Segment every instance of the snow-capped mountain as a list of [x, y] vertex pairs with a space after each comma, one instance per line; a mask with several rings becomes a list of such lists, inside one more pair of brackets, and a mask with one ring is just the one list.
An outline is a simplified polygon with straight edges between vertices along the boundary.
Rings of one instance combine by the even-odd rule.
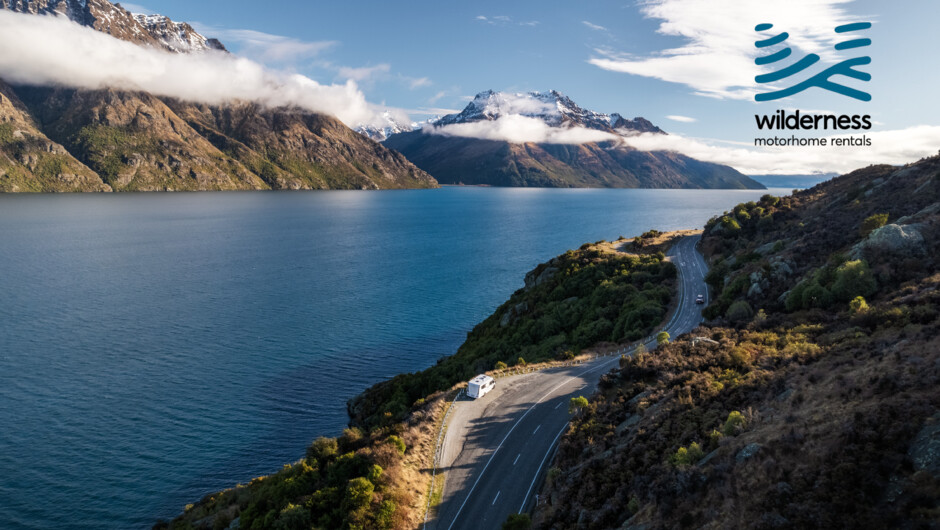
[[606, 114], [582, 108], [568, 97], [554, 90], [543, 92], [511, 93], [488, 90], [476, 95], [460, 114], [450, 114], [432, 123], [435, 127], [486, 120], [495, 120], [502, 116], [511, 114], [540, 119], [550, 126], [580, 126], [592, 129], [613, 132], [617, 129], [626, 129], [641, 132], [664, 132], [644, 118], [629, 120], [625, 119], [619, 114]]
[[15, 12], [39, 15], [64, 16], [77, 23], [108, 34], [120, 39], [143, 45], [180, 53], [195, 52], [209, 50], [226, 50], [219, 40], [203, 37], [188, 24], [174, 22], [165, 16], [133, 14], [118, 4], [113, 4], [106, 0], [0, 0], [0, 9], [7, 9]]
[[385, 122], [380, 125], [370, 125], [360, 124], [353, 129], [367, 137], [378, 142], [383, 142], [391, 135], [405, 132], [409, 132], [421, 128], [422, 124], [415, 122], [409, 124], [403, 123], [393, 117], [389, 111], [384, 111], [382, 117]]
[[205, 37], [197, 32], [188, 24], [184, 22], [175, 22], [165, 16], [157, 14], [152, 15], [140, 14], [133, 14], [136, 21], [167, 48], [173, 51], [184, 53], [211, 50], [218, 50], [225, 51], [225, 47], [217, 39]]

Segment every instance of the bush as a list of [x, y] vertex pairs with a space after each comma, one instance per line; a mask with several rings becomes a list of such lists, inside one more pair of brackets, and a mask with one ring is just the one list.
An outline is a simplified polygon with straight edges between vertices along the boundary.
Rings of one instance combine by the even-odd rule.
[[660, 331], [656, 336], [657, 345], [661, 345], [668, 344], [671, 338], [668, 332], [664, 331]]
[[738, 411], [732, 411], [727, 418], [722, 429], [722, 433], [727, 436], [731, 436], [743, 430], [746, 425], [746, 420], [743, 414]]
[[862, 221], [859, 231], [862, 237], [866, 237], [873, 231], [887, 224], [888, 216], [886, 212], [881, 214], [876, 214], [868, 217]]
[[569, 406], [569, 413], [573, 413], [576, 411], [583, 410], [589, 406], [589, 401], [583, 396], [578, 396], [570, 399]]
[[704, 453], [700, 446], [697, 442], [693, 442], [688, 448], [684, 447], [680, 447], [677, 451], [671, 458], [671, 462], [677, 467], [694, 465], [704, 457]]
[[399, 436], [395, 435], [389, 435], [386, 441], [392, 445], [396, 448], [400, 455], [404, 455], [407, 449], [405, 442]]
[[857, 296], [849, 302], [850, 311], [852, 314], [856, 314], [864, 312], [868, 310], [868, 305], [864, 297], [860, 296]]
[[506, 363], [502, 361], [498, 361], [495, 365], [495, 369], [498, 370], [503, 370], [507, 369], [507, 365]]
[[518, 514], [510, 514], [502, 525], [502, 530], [528, 530], [532, 524], [530, 516], [527, 514]]
[[337, 440], [333, 438], [319, 437], [306, 449], [306, 458], [310, 463], [317, 462], [322, 466], [325, 461], [336, 457], [338, 450], [338, 445]]
[[726, 317], [732, 322], [736, 323], [740, 323], [748, 321], [753, 317], [754, 312], [750, 304], [742, 299], [731, 304], [726, 313]]
[[836, 269], [836, 273], [835, 280], [832, 286], [832, 295], [837, 301], [847, 302], [858, 296], [864, 297], [869, 296], [875, 293], [877, 289], [877, 283], [865, 260], [856, 260], [844, 263]]

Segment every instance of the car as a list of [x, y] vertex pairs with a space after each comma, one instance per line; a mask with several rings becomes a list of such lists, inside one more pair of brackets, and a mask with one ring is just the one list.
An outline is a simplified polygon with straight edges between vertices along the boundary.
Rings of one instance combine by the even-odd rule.
[[704, 296], [700, 294], [696, 297], [695, 303], [698, 304], [703, 304], [705, 303]]

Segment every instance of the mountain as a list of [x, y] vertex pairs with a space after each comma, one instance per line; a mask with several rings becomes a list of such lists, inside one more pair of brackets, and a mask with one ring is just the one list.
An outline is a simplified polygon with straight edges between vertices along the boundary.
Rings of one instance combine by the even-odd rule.
[[[146, 92], [111, 89], [90, 90], [55, 87], [11, 86], [0, 83], [0, 191], [143, 191], [275, 189], [365, 189], [437, 187], [437, 182], [398, 153], [358, 134], [333, 117], [294, 108], [268, 108], [248, 102], [232, 102], [221, 105], [202, 105], [153, 95]], [[174, 53], [224, 53], [225, 47], [219, 41], [199, 35], [189, 24], [175, 22], [164, 16], [132, 14], [119, 5], [102, 0], [0, 0], [0, 8], [41, 16], [60, 16], [120, 39]]]
[[838, 173], [825, 173], [824, 172], [811, 174], [777, 175], [772, 174], [762, 175], [748, 175], [753, 179], [770, 188], [781, 188], [802, 189], [810, 187], [838, 176]]
[[671, 188], [700, 188], [763, 189], [762, 185], [727, 166], [697, 160], [674, 152], [656, 151], [641, 151], [609, 141], [582, 143], [511, 143], [506, 141], [474, 138], [444, 134], [449, 126], [484, 125], [506, 116], [522, 116], [539, 120], [551, 128], [562, 131], [577, 127], [613, 135], [644, 133], [666, 134], [644, 118], [626, 119], [618, 114], [605, 114], [581, 108], [568, 97], [555, 91], [518, 94], [488, 91], [477, 95], [462, 112], [445, 116], [420, 130], [393, 134], [383, 144], [400, 152], [444, 184], [478, 184], [500, 186]]
[[533, 521], [533, 528], [936, 528], [940, 504], [940, 296], [940, 156], [904, 166], [873, 165], [785, 197], [763, 196], [760, 201], [741, 204], [707, 223], [701, 245], [711, 269], [705, 279], [714, 290], [705, 325], [652, 351], [621, 359], [620, 368], [604, 376], [597, 392], [563, 436]]
[[384, 142], [390, 135], [408, 132], [421, 128], [418, 123], [402, 123], [394, 118], [389, 111], [385, 111], [382, 116], [385, 122], [382, 126], [360, 124], [354, 128], [355, 131], [377, 142]]

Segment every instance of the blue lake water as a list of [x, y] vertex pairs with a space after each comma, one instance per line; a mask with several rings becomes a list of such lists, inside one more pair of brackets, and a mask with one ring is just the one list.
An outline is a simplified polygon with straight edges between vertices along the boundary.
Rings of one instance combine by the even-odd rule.
[[767, 191], [493, 189], [451, 187], [440, 190], [83, 195], [0, 195], [0, 528], [148, 528], [159, 518], [169, 518], [202, 495], [273, 471], [299, 458], [315, 436], [338, 434], [346, 423], [345, 401], [371, 384], [401, 372], [418, 370], [455, 351], [469, 330], [523, 284], [523, 274], [539, 263], [588, 241], [634, 235], [651, 228], [666, 230], [702, 226], [709, 217]]

